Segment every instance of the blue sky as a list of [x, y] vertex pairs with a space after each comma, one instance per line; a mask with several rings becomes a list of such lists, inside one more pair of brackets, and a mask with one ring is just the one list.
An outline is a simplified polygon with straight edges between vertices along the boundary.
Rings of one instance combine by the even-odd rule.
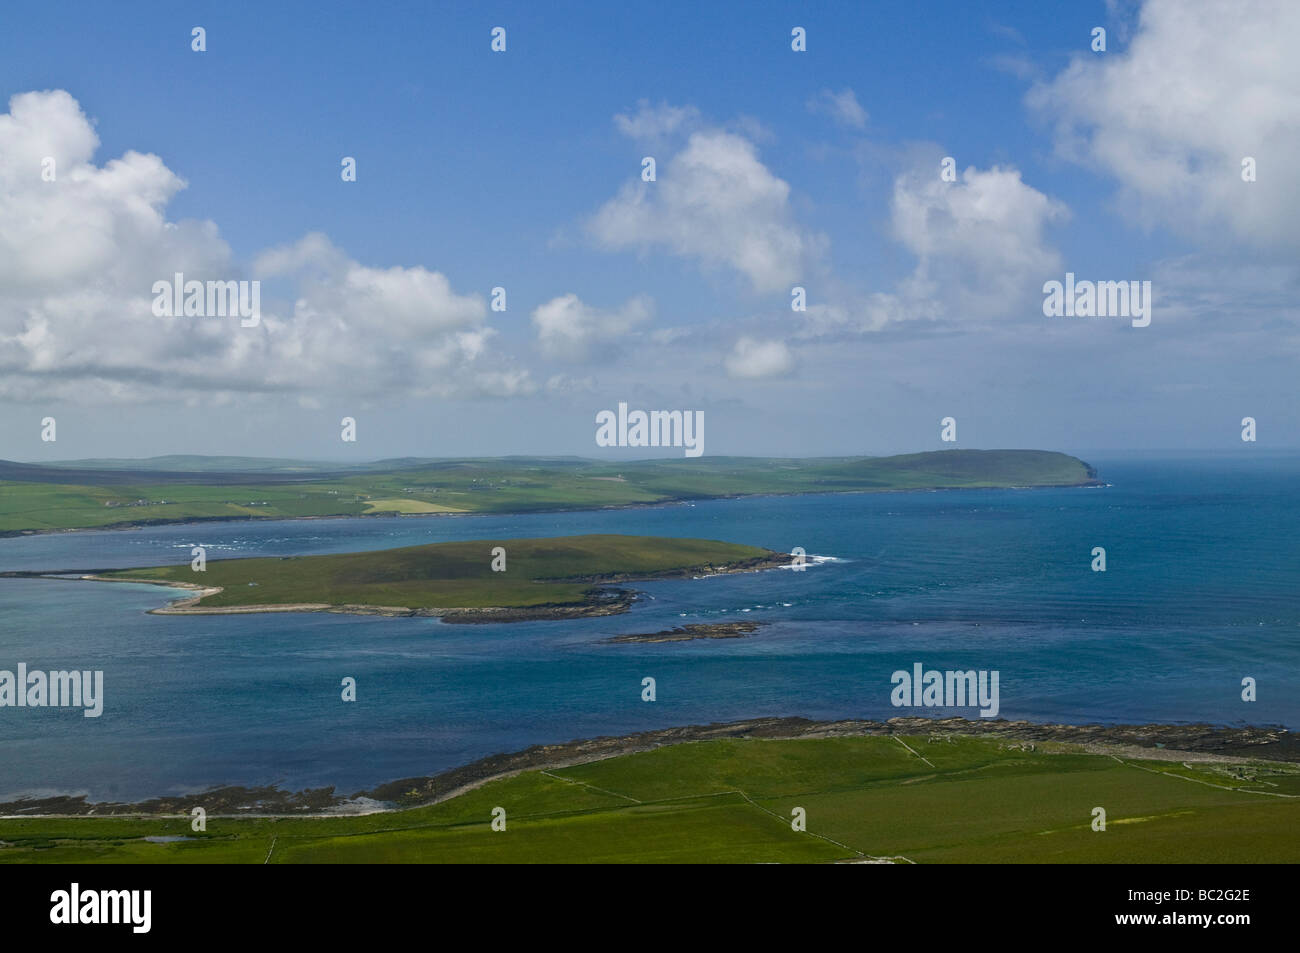
[[[186, 452], [341, 457], [539, 453], [595, 455], [594, 413], [617, 404], [706, 412], [708, 454], [876, 453], [939, 448], [939, 417], [956, 416], [960, 446], [1241, 449], [1239, 419], [1257, 417], [1260, 448], [1298, 447], [1296, 287], [1300, 75], [1285, 53], [1300, 37], [1294, 5], [1282, 3], [1145, 3], [543, 4], [127, 4], [4, 9], [0, 22], [0, 182], [0, 374], [0, 457], [28, 460]], [[264, 323], [253, 330], [221, 318], [158, 319], [148, 312], [151, 281], [170, 277], [180, 261], [205, 278], [262, 280]], [[1151, 280], [1154, 320], [1141, 330], [1115, 318], [1045, 318], [1041, 285], [1069, 271], [1094, 280]], [[66, 152], [61, 181], [41, 182], [30, 158]], [[109, 163], [133, 153], [158, 159], [112, 176]], [[357, 444], [339, 443], [340, 416], [359, 419]], [[1242, 183], [1237, 165], [1248, 154], [1259, 160], [1259, 180]], [[809, 313], [790, 312], [790, 286], [807, 288]], [[941, 157], [955, 157], [959, 181], [939, 183]], [[40, 442], [40, 419], [58, 418], [58, 442]], [[504, 314], [486, 307], [493, 286], [508, 289]], [[357, 158], [357, 182], [340, 181], [341, 157]], [[657, 182], [639, 181], [644, 155], [657, 158]], [[507, 28], [506, 52], [488, 49], [493, 26]], [[807, 29], [807, 52], [790, 50], [791, 27]], [[1093, 27], [1107, 28], [1107, 52], [1090, 50]], [[206, 29], [206, 52], [190, 50], [191, 27]], [[99, 141], [89, 154], [77, 111]]]

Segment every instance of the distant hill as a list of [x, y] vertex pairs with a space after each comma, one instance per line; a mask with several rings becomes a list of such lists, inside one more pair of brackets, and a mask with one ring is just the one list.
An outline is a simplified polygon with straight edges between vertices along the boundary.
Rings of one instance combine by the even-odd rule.
[[460, 466], [507, 461], [531, 464], [579, 464], [593, 462], [579, 457], [549, 457], [509, 456], [494, 458], [436, 458], [404, 457], [362, 462], [320, 461], [235, 456], [167, 455], [144, 458], [98, 458], [51, 462], [44, 464], [10, 464], [0, 460], [0, 467], [9, 466], [23, 467], [36, 466], [58, 470], [103, 470], [145, 473], [275, 473], [282, 474], [364, 472], [444, 466]]
[[203, 472], [222, 471], [231, 472], [300, 471], [345, 470], [353, 467], [348, 464], [284, 459], [235, 456], [167, 455], [136, 459], [88, 459], [50, 462], [47, 466], [58, 469], [89, 470], [120, 470], [161, 472]]
[[76, 528], [131, 526], [196, 520], [468, 512], [518, 512], [583, 509], [750, 495], [962, 488], [1081, 486], [1097, 483], [1097, 472], [1085, 462], [1063, 453], [1037, 450], [953, 450], [880, 457], [773, 458], [725, 457], [674, 458], [616, 462], [568, 457], [519, 457], [447, 459], [406, 458], [354, 464], [234, 457], [171, 456], [137, 460], [80, 460], [65, 465], [0, 462], [0, 534]]

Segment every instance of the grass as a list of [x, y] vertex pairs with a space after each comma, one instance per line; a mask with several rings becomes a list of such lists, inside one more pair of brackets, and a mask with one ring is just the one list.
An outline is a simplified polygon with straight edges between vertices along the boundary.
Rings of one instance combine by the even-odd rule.
[[[191, 832], [188, 818], [133, 819], [104, 817], [0, 819], [0, 863], [265, 863], [332, 863], [761, 862], [814, 863], [884, 856], [913, 862], [1292, 863], [1300, 860], [1300, 800], [1218, 787], [1224, 767], [1112, 758], [1065, 745], [1044, 745], [1034, 752], [1010, 749], [992, 738], [903, 738], [869, 737], [786, 740], [727, 740], [687, 743], [562, 769], [534, 771], [495, 781], [439, 804], [362, 817], [253, 819], [209, 817], [206, 833]], [[507, 830], [494, 832], [488, 822], [497, 805], [507, 811]], [[807, 832], [792, 831], [789, 819], [795, 806], [806, 810]], [[1099, 805], [1107, 810], [1107, 831], [1091, 830], [1092, 810]], [[141, 838], [169, 834], [194, 837], [181, 843], [153, 844]], [[1272, 763], [1267, 770], [1296, 781], [1300, 768]]]
[[948, 450], [881, 458], [814, 458], [798, 459], [717, 457], [631, 461], [615, 464], [579, 459], [519, 458], [392, 462], [390, 470], [361, 467], [331, 471], [257, 466], [255, 461], [233, 459], [226, 462], [245, 469], [228, 473], [196, 468], [198, 458], [177, 459], [167, 465], [187, 469], [144, 469], [125, 469], [123, 464], [75, 469], [0, 462], [0, 533], [137, 525], [151, 521], [365, 515], [380, 509], [413, 514], [421, 504], [445, 511], [502, 513], [591, 508], [740, 495], [1042, 485], [1077, 485], [1093, 478], [1087, 464], [1063, 453], [1029, 450]]
[[[460, 608], [569, 606], [589, 603], [594, 577], [616, 574], [637, 577], [680, 571], [701, 572], [773, 555], [758, 547], [706, 540], [612, 535], [590, 535], [553, 538], [449, 542], [369, 552], [298, 557], [209, 561], [205, 573], [194, 573], [189, 564], [112, 572], [102, 575], [119, 580], [199, 583], [224, 590], [201, 600], [202, 608], [313, 603], [418, 608]], [[505, 549], [505, 572], [491, 569], [495, 547]]]
[[467, 511], [460, 508], [426, 502], [414, 499], [389, 499], [366, 501], [366, 515], [389, 512], [403, 514], [446, 513], [462, 513]]

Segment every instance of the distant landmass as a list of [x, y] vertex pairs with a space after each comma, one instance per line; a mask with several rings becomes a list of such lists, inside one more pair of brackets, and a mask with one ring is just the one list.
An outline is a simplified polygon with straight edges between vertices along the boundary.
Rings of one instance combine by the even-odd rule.
[[880, 457], [764, 458], [738, 457], [677, 458], [611, 462], [569, 457], [516, 457], [445, 459], [402, 458], [354, 465], [235, 457], [169, 456], [138, 460], [83, 460], [54, 465], [0, 461], [0, 535], [92, 528], [119, 528], [202, 520], [261, 519], [461, 513], [513, 513], [600, 508], [755, 495], [972, 488], [1049, 487], [1098, 485], [1097, 472], [1083, 461], [1064, 453], [1036, 450], [951, 450]]

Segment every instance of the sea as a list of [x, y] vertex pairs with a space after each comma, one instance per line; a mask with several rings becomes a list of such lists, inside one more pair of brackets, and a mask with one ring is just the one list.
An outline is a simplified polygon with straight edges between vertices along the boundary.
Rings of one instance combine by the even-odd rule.
[[[1088, 488], [934, 491], [755, 497], [583, 512], [207, 523], [0, 539], [0, 571], [93, 569], [189, 562], [192, 545], [206, 546], [208, 559], [336, 553], [457, 540], [611, 533], [713, 538], [808, 554], [808, 568], [639, 583], [640, 598], [627, 614], [570, 621], [455, 626], [431, 619], [311, 613], [184, 617], [146, 614], [179, 594], [157, 586], [33, 578], [0, 578], [0, 669], [103, 670], [105, 708], [97, 719], [69, 709], [0, 707], [0, 799], [82, 794], [94, 801], [132, 801], [229, 785], [332, 788], [344, 796], [399, 778], [427, 775], [530, 745], [767, 716], [865, 720], [914, 715], [981, 717], [976, 709], [894, 707], [892, 673], [913, 668], [999, 672], [999, 718], [1058, 723], [1300, 725], [1300, 455], [1235, 454], [1087, 456], [1107, 486]], [[729, 620], [764, 624], [746, 638], [610, 644], [609, 637]], [[344, 678], [356, 679], [356, 701], [342, 701]], [[1106, 570], [1093, 571], [1095, 547], [1105, 548]], [[645, 678], [654, 678], [655, 700], [642, 700]], [[1243, 699], [1244, 679], [1254, 679], [1254, 700]]]

